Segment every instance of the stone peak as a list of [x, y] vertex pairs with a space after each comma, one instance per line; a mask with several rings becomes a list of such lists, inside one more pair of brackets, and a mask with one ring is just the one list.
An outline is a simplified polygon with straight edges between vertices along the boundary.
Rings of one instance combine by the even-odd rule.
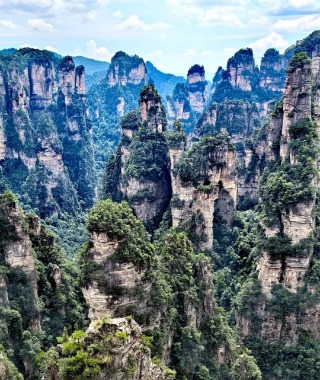
[[187, 77], [188, 84], [205, 81], [205, 70], [203, 65], [195, 64], [188, 70]]
[[228, 69], [231, 66], [236, 66], [239, 64], [254, 65], [254, 61], [253, 52], [251, 48], [245, 48], [241, 49], [234, 54], [234, 56], [229, 59], [227, 65]]
[[161, 103], [161, 98], [159, 94], [154, 85], [154, 84], [151, 83], [143, 87], [140, 93], [140, 96], [139, 103], [149, 100], [153, 100], [153, 101]]
[[66, 72], [73, 71], [75, 69], [75, 65], [72, 57], [70, 56], [67, 56], [63, 57], [59, 64], [59, 69]]

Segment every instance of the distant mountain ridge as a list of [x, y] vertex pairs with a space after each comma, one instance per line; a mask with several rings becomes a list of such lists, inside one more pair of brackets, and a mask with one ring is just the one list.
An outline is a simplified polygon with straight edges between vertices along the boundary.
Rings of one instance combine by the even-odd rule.
[[106, 72], [108, 70], [110, 63], [103, 61], [98, 60], [82, 56], [73, 56], [73, 60], [74, 60], [76, 66], [78, 66], [82, 65], [85, 67], [86, 73], [87, 74], [91, 75], [97, 72], [104, 71]]
[[148, 77], [148, 79], [152, 79], [158, 91], [161, 95], [161, 96], [165, 98], [166, 96], [171, 95], [177, 83], [184, 83], [187, 81], [184, 77], [171, 74], [167, 73], [164, 73], [156, 68], [150, 61], [146, 61], [146, 65]]

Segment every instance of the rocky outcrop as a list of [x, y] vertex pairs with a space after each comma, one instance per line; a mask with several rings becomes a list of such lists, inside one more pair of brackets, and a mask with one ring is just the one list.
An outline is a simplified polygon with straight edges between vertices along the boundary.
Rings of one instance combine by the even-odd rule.
[[[85, 300], [80, 296], [81, 288], [76, 278], [71, 278], [68, 265], [64, 256], [60, 249], [56, 244], [54, 235], [50, 232], [40, 223], [40, 219], [33, 214], [26, 214], [20, 208], [17, 201], [11, 192], [7, 191], [0, 195], [0, 263], [1, 267], [0, 278], [0, 308], [2, 328], [3, 333], [0, 338], [0, 368], [2, 361], [2, 355], [3, 346], [10, 354], [10, 359], [15, 363], [19, 363], [19, 369], [26, 378], [35, 378], [37, 371], [34, 352], [27, 355], [21, 355], [21, 348], [36, 343], [37, 347], [42, 347], [45, 337], [52, 336], [60, 336], [64, 328], [73, 328], [75, 306], [82, 318], [85, 314]], [[19, 379], [23, 377], [12, 377], [12, 379]]]
[[187, 84], [179, 83], [175, 86], [172, 97], [167, 97], [168, 121], [171, 126], [175, 120], [179, 120], [182, 122], [183, 126], [187, 133], [191, 132], [194, 128], [197, 117], [204, 111], [208, 100], [208, 95], [207, 82], [205, 79], [205, 72], [204, 67], [196, 64], [189, 69], [187, 75]]
[[167, 124], [165, 112], [162, 104], [161, 99], [154, 87], [152, 85], [144, 88], [140, 93], [139, 105], [140, 115], [143, 123], [147, 123], [147, 129], [153, 132], [164, 132]]
[[235, 145], [237, 174], [238, 196], [237, 204], [240, 209], [247, 209], [258, 202], [258, 183], [265, 161], [266, 154], [264, 137], [259, 130], [266, 122], [268, 116], [274, 107], [273, 101], [280, 98], [283, 92], [285, 79], [285, 71], [288, 61], [288, 55], [281, 55], [274, 49], [269, 49], [265, 54], [262, 60], [260, 70], [254, 65], [252, 49], [240, 49], [228, 62], [226, 70], [219, 68], [213, 80], [212, 93], [212, 100], [198, 120], [194, 132], [196, 136], [213, 135], [225, 127]]
[[291, 54], [296, 53], [304, 52], [308, 55], [310, 59], [317, 58], [315, 57], [319, 56], [320, 50], [320, 30], [316, 30], [313, 32], [308, 36], [302, 40], [297, 41], [295, 46], [290, 49], [291, 50]]
[[4, 273], [0, 273], [0, 307], [5, 307], [7, 306], [9, 302], [8, 298], [7, 287]]
[[261, 63], [259, 77], [259, 86], [270, 91], [282, 93], [284, 92], [285, 80], [286, 74], [285, 72], [289, 62], [288, 58], [279, 54], [279, 52], [275, 49], [268, 49], [262, 58]]
[[[163, 132], [165, 131], [167, 122], [161, 99], [152, 84], [143, 88], [140, 94], [139, 107], [139, 113], [131, 112], [124, 117], [122, 121], [123, 136], [116, 156], [106, 165], [105, 186], [105, 192], [107, 196], [114, 200], [122, 199], [127, 200], [137, 217], [142, 220], [149, 230], [153, 230], [158, 226], [170, 200], [171, 190], [168, 150]], [[114, 189], [118, 189], [116, 195]]]
[[224, 130], [218, 137], [214, 138], [206, 137], [193, 145], [189, 151], [184, 152], [182, 147], [173, 146], [169, 149], [171, 164], [173, 198], [171, 202], [173, 227], [186, 229], [190, 232], [198, 234], [198, 245], [199, 250], [212, 249], [213, 240], [214, 222], [215, 218], [221, 217], [228, 223], [232, 222], [232, 217], [237, 199], [237, 186], [235, 178], [235, 153]]
[[183, 123], [184, 130], [189, 133], [193, 130], [195, 122], [189, 99], [189, 94], [187, 88], [187, 84], [182, 83], [178, 83], [175, 87], [172, 96], [167, 96], [167, 108], [168, 122], [169, 126], [173, 125], [175, 120], [179, 120]]
[[266, 106], [262, 104], [272, 99], [276, 99], [280, 97], [284, 90], [286, 71], [290, 57], [290, 52], [282, 55], [275, 49], [268, 49], [262, 58], [260, 66], [260, 70], [255, 65], [252, 49], [248, 48], [246, 49], [241, 49], [232, 57], [228, 61], [226, 71], [219, 67], [213, 79], [213, 83], [211, 91], [215, 100], [223, 101], [225, 97], [233, 99], [251, 99], [260, 104], [261, 109]]
[[0, 119], [0, 161], [4, 159], [5, 157], [6, 150], [5, 145], [5, 135], [4, 131], [3, 118], [1, 114]]
[[245, 49], [240, 49], [233, 57], [228, 60], [227, 66], [227, 70], [232, 87], [244, 91], [251, 91], [255, 88], [256, 84], [256, 77], [255, 73], [256, 69], [254, 61], [252, 49], [249, 48]]
[[[92, 169], [93, 155], [90, 127], [86, 114], [84, 75], [84, 67], [75, 67], [71, 57], [66, 57], [59, 61], [49, 52], [31, 49], [22, 49], [0, 61], [1, 61], [1, 72], [0, 143], [0, 164], [9, 188], [23, 196], [23, 202], [38, 211], [43, 218], [59, 211], [74, 213], [80, 210], [79, 200], [87, 207], [91, 205], [95, 194], [95, 173]], [[25, 187], [33, 189], [31, 194], [26, 195]]]
[[125, 53], [120, 51], [113, 56], [105, 79], [94, 85], [90, 89], [88, 93], [88, 108], [91, 119], [92, 117], [93, 136], [95, 147], [95, 158], [98, 175], [103, 176], [105, 163], [118, 144], [121, 136], [121, 118], [127, 113], [136, 109], [139, 101], [139, 95], [140, 91], [147, 82], [147, 70], [143, 59], [135, 55], [131, 56]]
[[91, 237], [91, 242], [92, 248], [88, 249], [87, 256], [98, 266], [93, 276], [98, 280], [94, 280], [83, 288], [83, 294], [89, 307], [89, 316], [90, 320], [95, 320], [100, 319], [106, 314], [113, 316], [125, 316], [130, 314], [134, 308], [136, 314], [142, 315], [147, 313], [147, 307], [146, 303], [151, 285], [146, 276], [146, 267], [140, 267], [131, 261], [125, 262], [114, 259], [115, 253], [121, 242], [115, 239], [111, 239], [105, 232], [92, 232]]
[[58, 78], [59, 82], [59, 90], [64, 97], [65, 104], [68, 105], [72, 103], [72, 96], [75, 92], [81, 96], [85, 96], [86, 93], [85, 88], [85, 70], [83, 66], [76, 67], [71, 56], [65, 56], [59, 64]]
[[[34, 303], [38, 303], [38, 297], [37, 278], [32, 243], [28, 231], [28, 224], [17, 203], [17, 202], [12, 195], [8, 193], [4, 193], [0, 199], [0, 214], [2, 223], [0, 237], [1, 244], [0, 249], [4, 259], [4, 263], [10, 267], [17, 269], [25, 273], [30, 283], [33, 294], [30, 296]], [[40, 316], [38, 312], [32, 316], [30, 327], [33, 331], [40, 331]], [[2, 277], [2, 288], [3, 292], [2, 299], [2, 304], [8, 304], [8, 295], [6, 289], [6, 283], [5, 278]]]
[[189, 100], [190, 106], [192, 111], [196, 113], [202, 113], [206, 105], [208, 99], [207, 88], [207, 82], [205, 79], [205, 71], [203, 66], [195, 65], [188, 70], [187, 79], [188, 86]]
[[[84, 270], [83, 277], [85, 281], [83, 291], [89, 307], [89, 318], [95, 322], [92, 326], [101, 325], [101, 317], [105, 327], [109, 322], [105, 315], [118, 318], [130, 315], [139, 322], [140, 328], [129, 318], [129, 327], [137, 326], [137, 329], [144, 331], [153, 342], [153, 348], [159, 352], [158, 358], [166, 364], [179, 368], [180, 373], [190, 373], [198, 371], [196, 362], [202, 362], [205, 366], [214, 361], [215, 365], [230, 365], [232, 348], [224, 331], [229, 331], [215, 303], [210, 261], [202, 255], [195, 254], [191, 243], [185, 235], [170, 229], [163, 238], [161, 246], [156, 250], [150, 241], [145, 229], [139, 220], [135, 218], [127, 204], [123, 202], [119, 204], [107, 200], [98, 202], [89, 215], [89, 229], [91, 238], [86, 250], [83, 254], [81, 266]], [[175, 364], [182, 359], [176, 355], [175, 347], [182, 345], [183, 350], [188, 350], [190, 346], [185, 346], [186, 338], [179, 332], [198, 336], [199, 344], [205, 348], [203, 357], [198, 356], [199, 352], [194, 347], [196, 358], [192, 355], [188, 361], [188, 369]], [[125, 332], [122, 336], [130, 336], [130, 331], [121, 318], [117, 319]], [[120, 348], [113, 363], [123, 362]], [[224, 337], [215, 343], [215, 338], [208, 338], [214, 336], [217, 330]], [[210, 327], [214, 320], [217, 327], [214, 331]], [[123, 345], [130, 342], [130, 338], [124, 338]], [[145, 370], [141, 370], [139, 377], [144, 378]], [[115, 320], [110, 320], [111, 326]]]
[[[258, 277], [262, 287], [262, 298], [256, 312], [261, 324], [259, 338], [271, 343], [280, 341], [287, 345], [297, 345], [301, 329], [308, 329], [314, 338], [319, 338], [319, 328], [314, 321], [319, 320], [319, 305], [317, 299], [313, 298], [314, 290], [310, 283], [306, 289], [306, 273], [310, 270], [314, 247], [313, 239], [316, 234], [316, 221], [315, 217], [316, 199], [312, 189], [319, 187], [316, 173], [319, 138], [317, 131], [318, 111], [314, 112], [314, 104], [318, 102], [315, 88], [318, 81], [319, 65], [319, 56], [310, 60], [304, 52], [293, 56], [288, 69], [285, 89], [283, 100], [274, 111], [269, 124], [265, 129], [266, 133], [264, 152], [267, 159], [273, 162], [272, 170], [266, 168], [260, 183], [260, 193], [264, 215], [264, 225], [265, 241], [262, 245], [262, 251], [257, 265]], [[299, 306], [299, 298], [304, 291], [308, 306], [302, 310]], [[240, 322], [242, 335], [250, 334], [248, 322]], [[272, 190], [272, 179], [276, 174], [278, 183], [282, 181], [284, 188], [280, 185], [276, 190]], [[285, 296], [293, 306], [291, 310], [280, 300]], [[289, 197], [288, 186], [295, 186], [293, 196]], [[299, 196], [299, 187], [306, 190], [306, 196]], [[274, 310], [273, 305], [278, 305], [278, 311]], [[297, 174], [291, 176], [291, 171]]]
[[[282, 162], [289, 161], [291, 165], [297, 164], [299, 159], [297, 156], [298, 152], [294, 147], [294, 141], [302, 137], [294, 135], [294, 128], [299, 128], [299, 125], [311, 119], [311, 63], [304, 59], [296, 65], [294, 58], [288, 70], [285, 93], [283, 98], [281, 135], [280, 136], [279, 157]], [[290, 287], [291, 291], [296, 291], [298, 287], [303, 285], [303, 277], [309, 266], [313, 251], [309, 251], [305, 257], [290, 257], [286, 256], [276, 261], [269, 259], [267, 253], [264, 254], [259, 266], [259, 277], [267, 295], [271, 285], [281, 282]], [[310, 238], [313, 234], [315, 229], [314, 210], [316, 200], [311, 198], [310, 200], [302, 200], [291, 205], [281, 212], [280, 218], [281, 232], [290, 238], [293, 244], [298, 244], [301, 240]], [[274, 236], [280, 232], [278, 228], [270, 227], [266, 228], [267, 238]], [[316, 177], [312, 181], [316, 186]], [[272, 124], [278, 124], [275, 120]], [[305, 128], [310, 127], [305, 124]], [[309, 131], [303, 131], [302, 134]]]
[[[137, 380], [165, 380], [164, 370], [151, 362], [151, 358], [150, 349], [144, 345], [140, 338], [142, 333], [141, 328], [133, 319], [116, 318], [108, 321], [106, 325], [98, 322], [92, 323], [87, 331], [84, 341], [85, 345], [96, 344], [100, 344], [104, 345], [107, 337], [111, 338], [109, 347], [104, 348], [99, 355], [110, 356], [112, 365], [112, 374], [110, 378], [110, 368], [101, 369], [97, 379], [107, 376], [111, 379], [124, 380], [128, 378], [128, 373], [130, 370], [130, 378]], [[121, 339], [122, 335], [126, 338]]]
[[131, 56], [123, 52], [119, 51], [112, 57], [110, 66], [109, 67], [107, 75], [107, 80], [108, 86], [112, 87], [117, 85], [124, 86], [128, 84], [132, 84], [137, 85], [141, 84], [144, 85], [146, 84], [147, 72], [145, 64], [142, 58], [135, 55]]
[[[151, 354], [150, 350], [143, 339], [141, 328], [132, 318], [115, 318], [111, 319], [106, 315], [102, 319], [91, 323], [89, 327], [79, 342], [82, 348], [78, 352], [89, 358], [96, 366], [95, 370], [90, 377], [94, 380], [102, 379], [117, 380], [125, 380], [129, 378], [136, 380], [165, 380], [165, 366], [159, 367], [151, 361]], [[72, 362], [73, 357], [68, 357], [67, 352], [63, 352], [60, 359], [58, 354], [50, 364], [50, 366], [44, 374], [43, 379], [49, 380], [56, 379], [58, 380], [66, 378], [63, 370], [63, 361], [68, 361]], [[71, 337], [67, 343], [72, 344], [75, 338]], [[73, 366], [70, 364], [69, 371], [73, 372]], [[92, 347], [99, 347], [99, 350], [92, 350]]]

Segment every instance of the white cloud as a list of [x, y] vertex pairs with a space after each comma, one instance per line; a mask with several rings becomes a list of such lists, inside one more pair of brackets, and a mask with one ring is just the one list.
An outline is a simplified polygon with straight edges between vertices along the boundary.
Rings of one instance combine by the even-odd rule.
[[112, 15], [113, 17], [118, 18], [123, 18], [124, 16], [124, 14], [119, 10], [118, 10], [112, 13]]
[[192, 21], [196, 20], [201, 27], [217, 27], [222, 26], [243, 27], [248, 23], [250, 11], [245, 7], [251, 0], [241, 0], [237, 1], [233, 0], [220, 0], [216, 1], [196, 0], [166, 0], [166, 4], [173, 14], [185, 21]]
[[320, 11], [320, 4], [319, 0], [260, 0], [261, 4], [266, 7], [267, 11], [272, 14], [286, 15], [303, 14], [309, 14]]
[[183, 52], [183, 57], [187, 59], [195, 59], [198, 55], [197, 51], [193, 49], [189, 49], [191, 48], [187, 49]]
[[58, 51], [58, 49], [50, 45], [47, 45], [43, 48], [46, 50], [57, 53]]
[[272, 32], [272, 33], [265, 37], [261, 38], [250, 44], [249, 45], [252, 49], [260, 55], [261, 53], [265, 51], [269, 48], [276, 48], [281, 52], [283, 52], [289, 45], [289, 43], [284, 39], [282, 35], [278, 34], [279, 33]]
[[307, 15], [309, 16], [305, 16], [293, 19], [281, 19], [276, 22], [273, 26], [273, 29], [283, 33], [291, 33], [299, 31], [306, 31], [310, 30], [319, 29], [320, 25], [320, 16], [316, 15]]
[[100, 8], [110, 2], [107, 0], [0, 0], [0, 9], [11, 11], [19, 12], [23, 12], [35, 14], [40, 11], [44, 15], [59, 15], [62, 13], [84, 13], [94, 9]]
[[34, 19], [28, 19], [27, 21], [27, 25], [33, 29], [37, 31], [52, 31], [53, 29], [53, 28], [52, 24], [48, 23], [42, 19], [40, 18], [36, 18]]
[[206, 50], [202, 50], [204, 51], [200, 52], [200, 56], [203, 57], [207, 57], [211, 58], [209, 57], [214, 57], [214, 53], [212, 51]]
[[140, 19], [139, 16], [135, 15], [130, 15], [128, 18], [121, 23], [116, 26], [117, 29], [121, 31], [129, 30], [138, 31], [144, 31], [148, 30], [148, 26], [145, 23], [145, 22]]
[[1, 26], [7, 29], [11, 29], [12, 30], [17, 28], [17, 25], [12, 22], [11, 20], [1, 19], [0, 22], [0, 26]]
[[104, 47], [97, 47], [97, 45], [95, 41], [94, 40], [90, 40], [87, 44], [87, 52], [86, 56], [88, 56], [90, 58], [101, 60], [105, 61], [110, 62], [112, 57], [114, 54], [109, 51], [108, 48]]
[[242, 27], [243, 23], [238, 15], [241, 15], [241, 9], [238, 7], [228, 6], [230, 7], [223, 6], [221, 7], [213, 7], [207, 10], [204, 14], [200, 21], [203, 26], [212, 26], [231, 25], [234, 27]]
[[152, 51], [154, 52], [149, 53], [148, 58], [145, 60], [150, 60], [150, 61], [162, 59], [164, 55], [164, 52], [161, 50], [155, 50], [157, 51]]
[[96, 14], [93, 12], [88, 12], [88, 13], [84, 15], [82, 19], [84, 23], [85, 22], [91, 22], [95, 20], [96, 18]]
[[19, 49], [24, 48], [28, 48], [39, 49], [39, 46], [37, 45], [27, 44], [23, 44], [19, 46]]
[[143, 20], [142, 21], [138, 15], [130, 15], [128, 18], [121, 23], [116, 26], [116, 29], [120, 31], [136, 31], [134, 32], [147, 31], [155, 28], [162, 29], [166, 29], [170, 27], [169, 24], [168, 24], [164, 22], [158, 21], [152, 24], [146, 24]]
[[236, 49], [228, 47], [225, 47], [224, 50], [224, 52], [230, 55], [230, 56], [234, 54], [236, 51]]
[[165, 2], [167, 6], [171, 7], [184, 6], [188, 6], [192, 7], [193, 6], [205, 8], [206, 7], [210, 7], [214, 4], [215, 5], [222, 5], [226, 6], [231, 5], [247, 5], [249, 4], [251, 0], [215, 0], [214, 2], [211, 0], [166, 0]]

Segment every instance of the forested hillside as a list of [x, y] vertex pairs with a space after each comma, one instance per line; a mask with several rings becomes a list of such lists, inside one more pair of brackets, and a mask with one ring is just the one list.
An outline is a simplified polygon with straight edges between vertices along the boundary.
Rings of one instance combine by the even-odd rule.
[[[320, 356], [319, 156], [320, 104], [320, 31], [316, 31], [281, 54], [273, 48], [266, 51], [258, 68], [250, 48], [241, 49], [228, 60], [225, 68], [218, 68], [211, 87], [205, 77], [205, 68], [196, 63], [188, 70], [186, 82], [176, 83], [176, 77], [165, 76], [140, 57], [119, 51], [113, 57], [104, 79], [91, 85], [87, 94], [85, 87], [85, 67], [75, 65], [71, 57], [60, 58], [47, 51], [26, 48], [0, 53], [0, 378], [7, 380], [72, 380], [76, 379], [145, 380], [315, 380], [319, 378]], [[163, 82], [158, 92], [157, 80]]]

